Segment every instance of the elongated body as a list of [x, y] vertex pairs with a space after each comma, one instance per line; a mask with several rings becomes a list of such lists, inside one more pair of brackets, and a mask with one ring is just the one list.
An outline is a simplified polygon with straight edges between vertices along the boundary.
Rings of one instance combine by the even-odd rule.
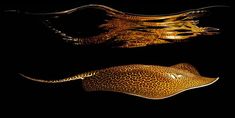
[[105, 44], [111, 47], [127, 48], [140, 47], [157, 44], [164, 44], [168, 43], [179, 42], [200, 35], [213, 35], [218, 33], [218, 29], [210, 27], [198, 27], [199, 22], [198, 18], [206, 14], [211, 7], [190, 10], [172, 14], [160, 15], [149, 15], [133, 14], [119, 11], [103, 5], [91, 4], [82, 6], [72, 9], [59, 12], [45, 13], [26, 13], [24, 14], [42, 16], [43, 20], [47, 26], [57, 34], [63, 39], [76, 45], [84, 46], [99, 45]]
[[195, 68], [188, 64], [184, 63], [172, 66], [168, 67], [161, 66], [147, 65], [134, 64], [136, 65], [129, 65], [117, 66], [99, 70], [89, 72], [81, 74], [67, 78], [59, 80], [44, 80], [36, 79], [22, 75], [27, 78], [34, 81], [46, 83], [60, 83], [75, 80], [81, 79], [83, 86], [86, 91], [106, 91], [119, 92], [146, 98], [151, 99], [161, 99], [169, 97], [190, 89], [197, 88], [209, 85], [213, 83], [219, 79], [217, 78], [209, 78], [199, 75]]

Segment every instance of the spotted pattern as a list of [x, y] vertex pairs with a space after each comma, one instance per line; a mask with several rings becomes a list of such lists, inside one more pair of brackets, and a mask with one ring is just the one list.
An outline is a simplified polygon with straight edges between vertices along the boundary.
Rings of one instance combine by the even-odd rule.
[[23, 75], [26, 78], [34, 81], [46, 83], [61, 83], [69, 81], [81, 79], [84, 90], [89, 91], [105, 91], [118, 92], [137, 96], [150, 99], [161, 99], [169, 97], [190, 89], [197, 88], [209, 85], [213, 83], [219, 79], [203, 77], [199, 75], [195, 68], [188, 64], [183, 63], [167, 67], [163, 66], [147, 65], [136, 64], [130, 65], [116, 66], [99, 70], [97, 70], [81, 74], [76, 75], [71, 77], [59, 80], [43, 80], [31, 78]]
[[96, 27], [101, 31], [106, 31], [95, 35], [85, 36], [76, 35], [78, 36], [71, 36], [59, 28], [57, 28], [64, 25], [60, 24], [55, 25], [50, 19], [46, 21], [47, 26], [51, 29], [63, 39], [76, 45], [80, 45], [84, 46], [91, 45], [97, 45], [102, 44], [109, 43], [111, 47], [127, 48], [142, 47], [155, 44], [161, 44], [178, 42], [200, 35], [213, 35], [218, 33], [218, 29], [210, 27], [198, 27], [199, 21], [195, 19], [204, 15], [208, 12], [208, 8], [195, 9], [178, 13], [166, 15], [143, 15], [127, 13], [116, 10], [106, 6], [102, 5], [90, 4], [92, 5], [87, 5], [79, 7], [74, 9], [68, 10], [58, 13], [54, 13], [56, 16], [54, 20], [62, 18], [70, 15], [82, 9], [86, 9], [93, 8], [104, 11], [107, 17], [103, 22]]
[[[90, 91], [112, 91], [124, 93], [153, 99], [159, 99], [164, 98], [168, 96], [170, 96], [190, 88], [191, 87], [198, 86], [204, 84], [205, 84], [205, 82], [204, 78], [196, 75], [186, 70], [182, 70], [176, 69], [173, 67], [168, 67], [148, 65], [129, 65], [127, 66], [123, 66], [113, 67], [101, 70], [93, 76], [87, 78], [83, 80], [83, 85], [85, 90]], [[171, 76], [167, 75], [172, 73], [177, 74], [182, 76], [179, 78], [172, 78]], [[208, 83], [209, 82], [213, 81], [213, 79], [209, 80], [209, 79]]]

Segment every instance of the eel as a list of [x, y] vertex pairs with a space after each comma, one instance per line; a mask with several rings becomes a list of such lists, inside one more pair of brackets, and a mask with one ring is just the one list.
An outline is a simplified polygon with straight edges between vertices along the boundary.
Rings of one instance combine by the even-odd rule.
[[172, 66], [167, 66], [147, 65], [139, 64], [125, 65], [115, 66], [98, 70], [87, 72], [66, 78], [57, 80], [46, 80], [33, 78], [22, 74], [21, 75], [26, 78], [33, 81], [44, 83], [62, 83], [77, 80], [82, 80], [82, 85], [85, 91], [102, 91], [117, 92], [154, 100], [162, 99], [174, 96], [185, 91], [206, 86], [210, 85], [216, 82], [220, 78], [212, 78], [201, 76], [195, 68], [191, 65], [187, 63], [180, 63]]
[[222, 7], [220, 6], [214, 6], [188, 10], [176, 13], [159, 15], [151, 15], [135, 14], [119, 11], [109, 7], [103, 5], [95, 4], [89, 4], [85, 5], [71, 9], [57, 12], [43, 13], [37, 13], [23, 12], [24, 14], [29, 15], [37, 16], [41, 17], [44, 24], [53, 32], [62, 39], [75, 45], [84, 46], [103, 45], [118, 48], [128, 48], [143, 47], [151, 45], [164, 44], [186, 41], [187, 40], [200, 35], [214, 35], [219, 33], [219, 29], [211, 27], [199, 27], [199, 18], [207, 14], [211, 8]]

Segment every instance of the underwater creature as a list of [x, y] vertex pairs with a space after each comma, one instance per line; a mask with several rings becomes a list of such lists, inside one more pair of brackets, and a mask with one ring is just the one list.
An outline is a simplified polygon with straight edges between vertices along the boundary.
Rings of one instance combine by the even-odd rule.
[[92, 71], [80, 74], [70, 77], [64, 79], [56, 80], [47, 80], [37, 79], [26, 76], [22, 74], [21, 75], [26, 78], [37, 82], [48, 83], [61, 83], [76, 80], [82, 80], [82, 84], [85, 91], [107, 91], [123, 93], [149, 99], [162, 99], [167, 98], [188, 90], [202, 87], [210, 85], [217, 81], [220, 78], [210, 78], [201, 76], [193, 66], [189, 64], [185, 63], [181, 63], [168, 67], [163, 66], [147, 65], [143, 65], [139, 64], [116, 66], [99, 70]]
[[198, 18], [208, 13], [209, 9], [217, 6], [208, 7], [196, 9], [189, 10], [177, 13], [161, 15], [149, 15], [133, 14], [119, 11], [109, 7], [102, 5], [94, 4], [90, 4], [63, 11], [58, 12], [44, 13], [34, 13], [24, 12], [24, 14], [30, 15], [37, 16], [41, 17], [44, 23], [54, 32], [61, 38], [76, 45], [83, 46], [103, 45], [107, 45], [111, 47], [126, 48], [142, 47], [150, 45], [171, 43], [183, 41], [192, 37], [195, 37], [199, 35], [211, 35], [218, 34], [219, 29], [211, 27], [198, 27], [199, 22]]

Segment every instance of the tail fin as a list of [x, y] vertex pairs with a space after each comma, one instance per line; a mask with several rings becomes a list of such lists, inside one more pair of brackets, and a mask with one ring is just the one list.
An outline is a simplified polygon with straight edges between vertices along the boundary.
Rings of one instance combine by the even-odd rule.
[[70, 81], [77, 80], [81, 79], [81, 80], [87, 77], [93, 76], [95, 73], [87, 73], [81, 74], [74, 76], [62, 79], [54, 80], [46, 80], [33, 78], [25, 75], [21, 73], [19, 73], [19, 75], [25, 78], [36, 82], [45, 83], [62, 83]]
[[77, 7], [74, 8], [61, 11], [49, 12], [41, 13], [43, 12], [32, 12], [17, 10], [6, 10], [3, 12], [8, 13], [18, 13], [26, 15], [37, 16], [57, 16], [70, 14], [79, 10], [80, 10], [88, 8], [93, 8], [100, 9], [104, 10], [109, 11], [120, 13], [123, 13], [121, 12], [106, 6], [97, 4], [87, 4], [89, 5], [85, 5]]

